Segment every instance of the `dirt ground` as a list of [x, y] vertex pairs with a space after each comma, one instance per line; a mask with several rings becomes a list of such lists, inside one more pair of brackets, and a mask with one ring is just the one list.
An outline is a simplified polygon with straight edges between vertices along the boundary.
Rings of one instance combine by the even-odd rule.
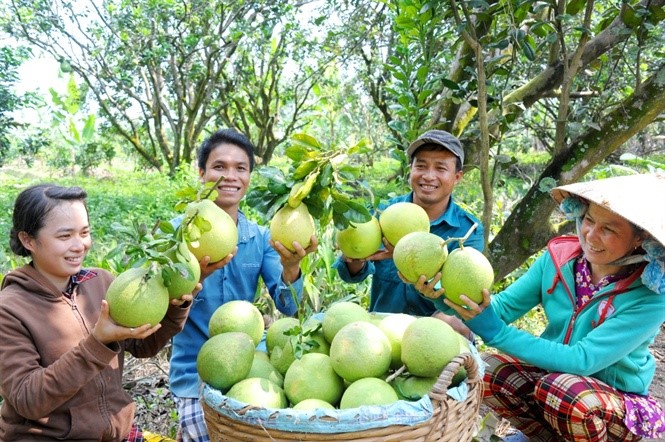
[[[137, 404], [137, 422], [144, 430], [174, 438], [176, 429], [176, 417], [175, 406], [168, 389], [168, 366], [167, 349], [155, 358], [144, 360], [128, 359], [125, 372], [125, 386], [134, 398]], [[651, 394], [659, 400], [665, 407], [665, 324], [652, 346], [652, 351], [657, 362], [657, 370], [650, 390]], [[513, 431], [506, 421], [500, 421], [496, 427], [496, 435], [500, 437], [509, 434]], [[650, 439], [643, 442], [665, 442], [665, 439]], [[484, 407], [481, 414], [486, 413]]]

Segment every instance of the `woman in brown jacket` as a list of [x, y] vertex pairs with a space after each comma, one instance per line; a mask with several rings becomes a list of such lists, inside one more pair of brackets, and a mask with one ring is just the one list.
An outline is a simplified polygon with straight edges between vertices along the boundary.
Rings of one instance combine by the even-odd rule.
[[122, 377], [125, 350], [137, 357], [153, 357], [185, 323], [192, 295], [184, 295], [181, 299], [172, 301], [165, 318], [153, 328], [149, 324], [136, 328], [127, 328], [117, 325], [110, 319], [108, 305], [104, 299], [113, 276], [102, 268], [82, 269], [83, 261], [92, 243], [84, 190], [77, 187], [62, 187], [50, 184], [42, 184], [27, 188], [16, 198], [10, 241], [11, 248], [17, 255], [31, 257], [30, 263], [12, 271], [5, 276], [0, 293], [0, 394], [5, 400], [0, 410], [0, 441], [84, 440], [89, 441], [142, 441], [141, 431], [133, 425], [135, 406], [130, 396], [123, 390]]

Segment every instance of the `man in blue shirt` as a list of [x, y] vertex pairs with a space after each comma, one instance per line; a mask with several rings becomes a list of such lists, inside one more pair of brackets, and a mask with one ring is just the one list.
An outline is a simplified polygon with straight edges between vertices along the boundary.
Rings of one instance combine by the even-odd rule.
[[199, 402], [199, 379], [196, 367], [196, 358], [201, 347], [208, 338], [208, 324], [211, 316], [220, 305], [232, 300], [245, 300], [253, 302], [258, 289], [259, 280], [263, 280], [278, 310], [287, 315], [292, 315], [298, 310], [292, 292], [300, 299], [302, 292], [300, 265], [302, 259], [317, 248], [317, 238], [312, 236], [310, 245], [305, 249], [299, 243], [294, 243], [295, 252], [291, 252], [278, 242], [272, 242], [268, 229], [249, 220], [239, 209], [240, 202], [248, 190], [251, 172], [254, 166], [254, 146], [244, 135], [231, 129], [224, 129], [213, 134], [203, 142], [198, 153], [198, 167], [202, 182], [216, 182], [221, 174], [225, 178], [218, 184], [216, 204], [230, 215], [236, 222], [238, 230], [238, 245], [234, 252], [217, 263], [210, 263], [208, 257], [201, 259], [202, 289], [195, 297], [184, 329], [173, 338], [173, 346], [170, 364], [170, 388], [177, 404], [182, 441], [205, 442], [209, 440], [202, 409]]
[[[411, 160], [409, 182], [412, 191], [407, 194], [393, 198], [379, 207], [379, 211], [398, 202], [412, 202], [424, 208], [430, 218], [430, 231], [444, 239], [452, 237], [463, 237], [475, 223], [479, 224], [464, 244], [482, 251], [484, 247], [483, 228], [478, 219], [464, 210], [453, 201], [452, 192], [463, 176], [464, 151], [459, 140], [449, 133], [441, 130], [432, 130], [423, 134], [408, 147], [407, 154]], [[386, 247], [364, 260], [350, 259], [343, 256], [338, 257], [334, 265], [343, 281], [350, 282], [359, 282], [372, 275], [369, 311], [403, 313], [420, 316], [429, 316], [434, 314], [436, 310], [432, 302], [419, 294], [412, 284], [404, 283], [399, 277], [397, 269], [392, 258], [392, 250], [394, 245], [386, 244]], [[460, 332], [459, 327], [468, 335], [468, 329], [455, 317], [436, 313], [439, 317], [449, 323]], [[459, 247], [458, 241], [453, 241], [447, 245], [449, 251]]]

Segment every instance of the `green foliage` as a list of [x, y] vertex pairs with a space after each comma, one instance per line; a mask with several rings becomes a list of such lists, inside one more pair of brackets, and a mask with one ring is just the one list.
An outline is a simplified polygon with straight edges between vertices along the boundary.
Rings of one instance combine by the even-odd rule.
[[[255, 185], [246, 196], [247, 203], [260, 213], [264, 214], [266, 219], [271, 219], [275, 212], [286, 204], [294, 208], [302, 203], [306, 205], [313, 218], [318, 219], [321, 225], [326, 225], [332, 220], [336, 227], [343, 229], [353, 222], [367, 222], [371, 217], [369, 210], [373, 205], [373, 195], [365, 182], [360, 179], [359, 168], [346, 161], [348, 157], [364, 148], [364, 144], [360, 143], [345, 150], [331, 147], [326, 149], [314, 138], [305, 134], [296, 134], [292, 139], [292, 145], [286, 149], [285, 154], [291, 161], [287, 174], [277, 167], [263, 167], [257, 171], [266, 180], [261, 184]], [[353, 186], [366, 190], [370, 198], [370, 204], [353, 196]]]
[[87, 84], [77, 84], [74, 75], [70, 71], [66, 92], [60, 93], [53, 88], [49, 89], [52, 104], [51, 113], [52, 120], [51, 127], [60, 134], [59, 138], [51, 137], [53, 144], [46, 157], [50, 166], [63, 169], [78, 166], [83, 173], [87, 174], [94, 168], [105, 162], [110, 162], [116, 154], [113, 146], [103, 142], [96, 130], [96, 117], [94, 113], [86, 112], [86, 104], [89, 88]]
[[53, 180], [48, 173], [43, 176], [28, 178], [11, 176], [5, 173], [0, 173], [0, 185], [4, 190], [0, 195], [0, 213], [4, 214], [0, 219], [0, 236], [3, 240], [3, 245], [0, 249], [0, 272], [4, 273], [19, 264], [15, 256], [9, 249], [8, 242], [14, 198], [26, 187], [39, 182], [56, 182], [61, 185], [75, 185], [84, 188], [88, 194], [88, 205], [93, 241], [93, 246], [86, 260], [85, 266], [98, 266], [116, 272], [120, 269], [116, 261], [107, 258], [108, 253], [112, 250], [123, 240], [114, 228], [115, 222], [127, 227], [144, 224], [152, 227], [160, 220], [171, 220], [176, 214], [173, 208], [178, 200], [176, 193], [182, 186], [181, 180], [192, 180], [184, 175], [172, 180], [166, 176], [154, 173], [134, 173], [115, 170], [114, 175], [103, 178], [79, 176], [65, 177]]
[[31, 53], [30, 49], [23, 47], [13, 47], [6, 45], [0, 48], [0, 167], [6, 162], [10, 155], [10, 142], [9, 135], [12, 128], [19, 125], [15, 120], [13, 113], [23, 108], [33, 107], [38, 101], [33, 93], [19, 95], [13, 90], [13, 86], [19, 81], [18, 72], [19, 66], [30, 57]]

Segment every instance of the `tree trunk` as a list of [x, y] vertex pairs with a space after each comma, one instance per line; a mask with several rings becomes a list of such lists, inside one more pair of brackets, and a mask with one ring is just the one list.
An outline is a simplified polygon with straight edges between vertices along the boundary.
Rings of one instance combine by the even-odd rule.
[[642, 88], [626, 99], [613, 111], [608, 114], [601, 123], [599, 129], [590, 129], [575, 140], [557, 157], [542, 172], [534, 185], [516, 206], [497, 235], [489, 245], [488, 256], [494, 267], [496, 280], [501, 279], [519, 266], [528, 258], [543, 248], [549, 239], [560, 233], [552, 222], [543, 222], [549, 219], [556, 205], [549, 194], [548, 182], [556, 182], [556, 185], [563, 185], [579, 181], [585, 174], [619, 148], [624, 143], [658, 117], [665, 109], [665, 63], [643, 84]]

